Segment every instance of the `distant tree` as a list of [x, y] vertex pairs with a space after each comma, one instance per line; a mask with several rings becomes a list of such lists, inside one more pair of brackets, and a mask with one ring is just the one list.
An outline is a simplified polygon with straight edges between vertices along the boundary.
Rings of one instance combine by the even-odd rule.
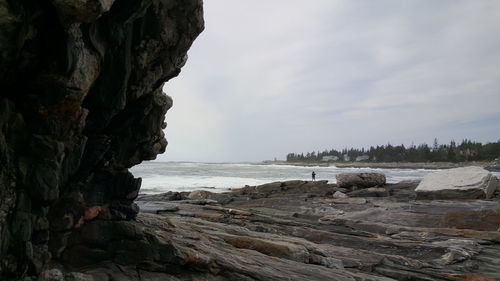
[[489, 161], [494, 159], [500, 157], [500, 140], [496, 142], [484, 144], [478, 142], [474, 142], [468, 139], [464, 139], [459, 145], [453, 140], [448, 144], [439, 144], [438, 140], [436, 137], [433, 143], [432, 150], [426, 143], [416, 146], [412, 143], [409, 147], [405, 147], [404, 144], [394, 146], [390, 144], [379, 146], [372, 146], [368, 149], [363, 148], [359, 149], [355, 148], [345, 148], [339, 151], [334, 149], [319, 151], [307, 152], [304, 157], [304, 153], [289, 153], [286, 158], [288, 162], [301, 161], [318, 161], [322, 160], [324, 156], [338, 156], [340, 162], [345, 154], [352, 160], [361, 155], [368, 155], [369, 161], [376, 162], [394, 162], [398, 161], [413, 162], [422, 162], [433, 161], [437, 162], [444, 161], [454, 162], [467, 161]]
[[439, 150], [439, 145], [438, 140], [439, 139], [435, 138], [433, 144], [433, 151], [435, 151]]

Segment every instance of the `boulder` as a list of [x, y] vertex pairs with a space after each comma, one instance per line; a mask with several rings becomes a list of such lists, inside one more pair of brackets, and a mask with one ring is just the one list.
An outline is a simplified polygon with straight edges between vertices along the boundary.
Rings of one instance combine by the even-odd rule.
[[208, 199], [211, 197], [212, 193], [212, 192], [201, 190], [197, 190], [190, 192], [188, 196], [186, 197], [189, 199]]
[[354, 186], [362, 188], [367, 188], [377, 186], [383, 186], [386, 182], [386, 178], [384, 174], [380, 173], [341, 173], [336, 175], [337, 186], [343, 188], [348, 188]]
[[342, 192], [338, 191], [337, 191], [333, 194], [333, 198], [347, 198], [348, 196]]
[[474, 166], [470, 166], [438, 171], [425, 176], [415, 190], [417, 195], [417, 199], [468, 199], [491, 198], [497, 188], [498, 182], [497, 178], [493, 176], [490, 172], [480, 167]]

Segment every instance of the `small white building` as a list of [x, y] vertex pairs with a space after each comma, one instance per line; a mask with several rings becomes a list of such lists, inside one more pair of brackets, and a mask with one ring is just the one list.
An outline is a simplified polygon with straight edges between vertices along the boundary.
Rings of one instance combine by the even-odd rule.
[[362, 156], [357, 156], [355, 160], [355, 161], [359, 162], [360, 161], [364, 161], [369, 160], [369, 156], [367, 155], [360, 155]]
[[321, 160], [322, 161], [338, 161], [339, 157], [337, 156], [323, 156]]
[[348, 154], [344, 154], [342, 157], [344, 161], [350, 161], [350, 158]]

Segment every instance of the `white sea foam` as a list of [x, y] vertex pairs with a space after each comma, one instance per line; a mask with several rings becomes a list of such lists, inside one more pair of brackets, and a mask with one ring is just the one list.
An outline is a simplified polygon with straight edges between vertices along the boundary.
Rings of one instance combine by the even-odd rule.
[[229, 188], [240, 187], [247, 185], [259, 185], [269, 182], [261, 179], [256, 179], [236, 177], [226, 177], [216, 176], [212, 177], [208, 176], [201, 176], [197, 177], [193, 176], [169, 176], [155, 175], [150, 177], [143, 177], [141, 191], [144, 193], [159, 193], [169, 191], [190, 191], [198, 189], [208, 190], [214, 192], [224, 192], [229, 190]]
[[417, 180], [433, 170], [417, 169], [391, 169], [349, 168], [339, 168], [332, 166], [320, 166], [310, 167], [287, 165], [267, 165], [251, 163], [206, 163], [184, 162], [146, 162], [131, 169], [132, 173], [137, 177], [143, 177], [141, 193], [157, 193], [171, 191], [190, 191], [198, 189], [209, 190], [215, 192], [223, 192], [231, 188], [236, 188], [248, 185], [257, 185], [276, 181], [295, 180], [310, 180], [312, 171], [316, 171], [316, 180], [327, 180], [331, 183], [336, 183], [335, 174], [347, 172], [381, 172], [385, 174], [389, 183], [393, 183], [405, 180]]

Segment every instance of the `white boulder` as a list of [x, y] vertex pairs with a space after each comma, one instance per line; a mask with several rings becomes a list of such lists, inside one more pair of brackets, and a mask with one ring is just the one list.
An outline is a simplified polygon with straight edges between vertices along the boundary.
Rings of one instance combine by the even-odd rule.
[[337, 191], [333, 194], [333, 198], [347, 198], [349, 197], [345, 194], [339, 191]]
[[498, 181], [490, 172], [480, 167], [474, 166], [468, 166], [470, 167], [465, 167], [443, 170], [432, 173], [425, 176], [415, 190], [417, 195], [417, 199], [468, 199], [491, 198], [497, 187]]

